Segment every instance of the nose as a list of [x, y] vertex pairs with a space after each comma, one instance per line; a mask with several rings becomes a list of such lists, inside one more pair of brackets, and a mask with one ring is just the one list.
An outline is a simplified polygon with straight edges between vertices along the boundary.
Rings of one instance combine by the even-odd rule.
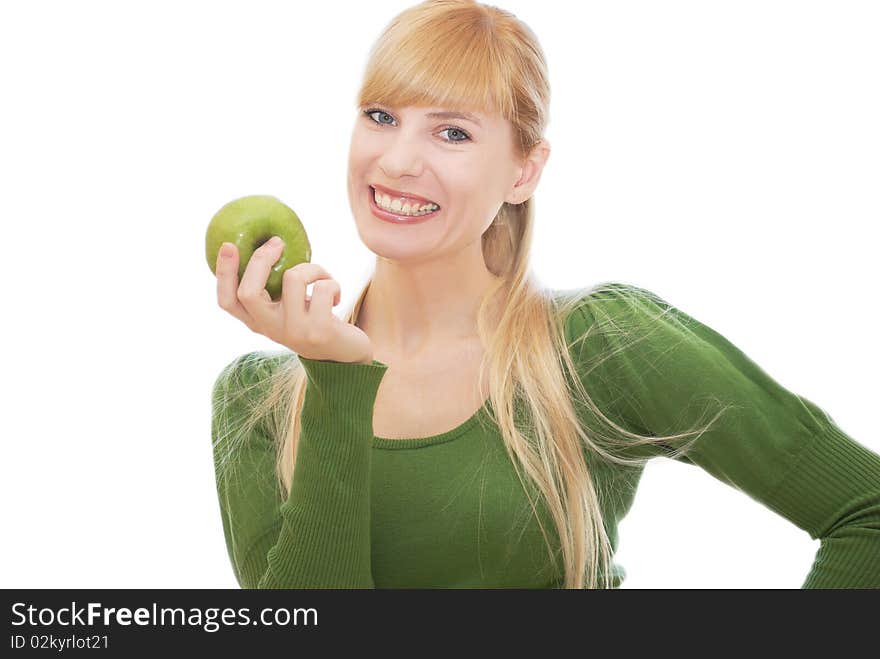
[[424, 169], [424, 161], [427, 144], [418, 136], [408, 134], [404, 131], [399, 129], [386, 138], [379, 162], [379, 166], [391, 181], [406, 176], [420, 177]]

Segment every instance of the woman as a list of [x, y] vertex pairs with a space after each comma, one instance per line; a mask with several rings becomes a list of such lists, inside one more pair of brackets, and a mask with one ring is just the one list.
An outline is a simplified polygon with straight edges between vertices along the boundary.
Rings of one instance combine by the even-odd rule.
[[646, 460], [660, 455], [699, 466], [823, 541], [804, 587], [880, 587], [880, 457], [844, 434], [820, 407], [780, 386], [726, 339], [644, 288], [613, 282], [585, 290], [548, 292], [535, 284], [528, 271], [536, 186], [550, 153], [545, 130], [550, 93], [544, 54], [530, 29], [508, 12], [467, 0], [433, 0], [410, 7], [389, 24], [371, 53], [361, 90], [349, 158], [348, 195], [360, 238], [377, 255], [375, 272], [341, 321], [332, 314], [340, 287], [318, 264], [302, 264], [285, 272], [282, 301], [272, 303], [263, 286], [284, 245], [266, 244], [256, 251], [238, 283], [238, 256], [231, 244], [222, 249], [217, 266], [219, 305], [248, 326], [290, 350], [242, 355], [222, 370], [213, 390], [212, 436], [222, 521], [229, 554], [239, 584], [248, 588], [501, 587], [618, 588], [626, 572], [613, 562], [619, 523], [629, 509]]

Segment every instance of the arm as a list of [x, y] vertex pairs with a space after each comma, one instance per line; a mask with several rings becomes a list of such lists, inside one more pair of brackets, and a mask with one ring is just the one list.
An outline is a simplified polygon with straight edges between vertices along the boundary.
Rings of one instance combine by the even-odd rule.
[[[309, 379], [300, 416], [301, 425], [294, 478], [288, 499], [282, 502], [275, 474], [275, 445], [264, 424], [257, 425], [232, 452], [233, 471], [216, 480], [227, 548], [241, 587], [249, 588], [374, 588], [370, 566], [370, 446], [373, 406], [378, 387], [388, 366], [375, 360], [370, 364], [332, 362], [298, 357]], [[268, 372], [262, 368], [269, 362], [248, 354], [225, 368], [214, 387], [212, 423], [215, 466], [222, 451], [231, 450], [223, 435], [227, 419], [233, 424], [244, 416], [250, 396], [260, 396], [260, 382]], [[230, 399], [226, 384], [258, 385], [248, 396]]]
[[[678, 461], [697, 466], [769, 508], [822, 542], [802, 588], [880, 588], [880, 456], [846, 435], [819, 406], [781, 386], [724, 337], [643, 288], [614, 283], [580, 307], [585, 325], [611, 318], [611, 330], [599, 332], [602, 350], [610, 350], [591, 372], [591, 389], [599, 392], [610, 415], [622, 425], [642, 434], [664, 435], [702, 425], [712, 418], [713, 403], [732, 404]], [[664, 447], [650, 446], [647, 455], [666, 455]], [[634, 337], [641, 337], [634, 345], [624, 345]], [[632, 331], [631, 338], [616, 330]]]

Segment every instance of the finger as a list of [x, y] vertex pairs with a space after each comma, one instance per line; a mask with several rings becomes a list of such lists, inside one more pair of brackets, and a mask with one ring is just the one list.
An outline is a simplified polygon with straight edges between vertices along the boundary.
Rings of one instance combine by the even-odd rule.
[[313, 288], [312, 297], [307, 314], [317, 319], [325, 320], [329, 320], [332, 315], [332, 306], [335, 306], [334, 301], [340, 293], [340, 284], [335, 280], [331, 279], [316, 281]]
[[[340, 299], [341, 294], [341, 290], [337, 287], [337, 291], [334, 297], [333, 306], [339, 305]], [[306, 298], [307, 302], [310, 302], [312, 298], [312, 295], [307, 293]], [[307, 303], [306, 310], [308, 310], [309, 306]]]
[[306, 262], [298, 264], [284, 272], [282, 283], [282, 303], [285, 313], [285, 319], [289, 327], [304, 323], [306, 313], [311, 303], [311, 297], [305, 293], [308, 285], [320, 279], [332, 279], [331, 275], [321, 265]]
[[254, 251], [246, 267], [237, 291], [237, 297], [246, 311], [259, 323], [264, 324], [271, 323], [272, 308], [279, 306], [279, 302], [273, 302], [265, 287], [272, 267], [278, 261], [282, 254], [284, 246], [282, 242], [276, 243], [271, 240], [266, 242]]
[[[231, 243], [223, 243], [219, 251], [215, 268], [217, 280], [217, 292], [218, 306], [248, 325], [252, 322], [252, 318], [237, 298], [238, 278], [238, 266], [239, 258], [238, 251], [235, 245]], [[226, 254], [225, 250], [230, 250]]]
[[[339, 283], [328, 274], [326, 277], [322, 277], [318, 280], [314, 282], [313, 288], [313, 292], [311, 295], [307, 294], [307, 300], [311, 301], [314, 295], [314, 288], [319, 282], [326, 286], [331, 281], [334, 288], [332, 299], [332, 306], [335, 306], [339, 304], [341, 297], [341, 289]], [[311, 307], [307, 303], [306, 308], [306, 312]]]

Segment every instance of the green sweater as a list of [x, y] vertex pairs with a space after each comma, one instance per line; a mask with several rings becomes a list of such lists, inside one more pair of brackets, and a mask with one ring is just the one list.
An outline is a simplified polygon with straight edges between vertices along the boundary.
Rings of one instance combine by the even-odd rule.
[[[247, 588], [559, 588], [563, 582], [561, 551], [550, 557], [541, 529], [486, 406], [458, 427], [432, 437], [391, 439], [373, 436], [372, 421], [375, 396], [388, 365], [376, 360], [367, 364], [314, 360], [283, 353], [253, 352], [240, 356], [224, 368], [213, 387], [212, 433], [215, 464], [226, 447], [221, 430], [242, 417], [248, 401], [258, 400], [266, 373], [286, 360], [298, 360], [307, 374], [295, 475], [289, 497], [283, 501], [275, 475], [275, 446], [264, 425], [258, 425], [234, 451], [232, 475], [216, 476], [220, 511], [229, 557], [239, 584]], [[641, 434], [667, 434], [707, 422], [706, 403], [711, 399], [733, 404], [685, 455], [674, 459], [697, 466], [791, 522], [822, 543], [802, 588], [880, 588], [880, 456], [846, 435], [822, 408], [782, 387], [724, 337], [644, 289], [615, 282], [603, 293], [585, 292], [564, 324], [577, 374], [600, 409], [619, 424]], [[618, 525], [631, 507], [643, 468], [611, 464], [590, 451], [584, 453], [601, 500], [605, 527], [614, 550], [618, 547]], [[616, 331], [586, 332], [600, 318], [611, 318], [618, 327], [649, 330], [642, 340], [615, 353], [626, 337]], [[558, 544], [558, 535], [540, 497], [534, 497], [548, 536]], [[665, 447], [633, 447], [631, 455], [666, 456]], [[626, 577], [621, 565], [611, 563], [614, 588]], [[243, 398], [229, 398], [236, 385], [254, 385]]]

